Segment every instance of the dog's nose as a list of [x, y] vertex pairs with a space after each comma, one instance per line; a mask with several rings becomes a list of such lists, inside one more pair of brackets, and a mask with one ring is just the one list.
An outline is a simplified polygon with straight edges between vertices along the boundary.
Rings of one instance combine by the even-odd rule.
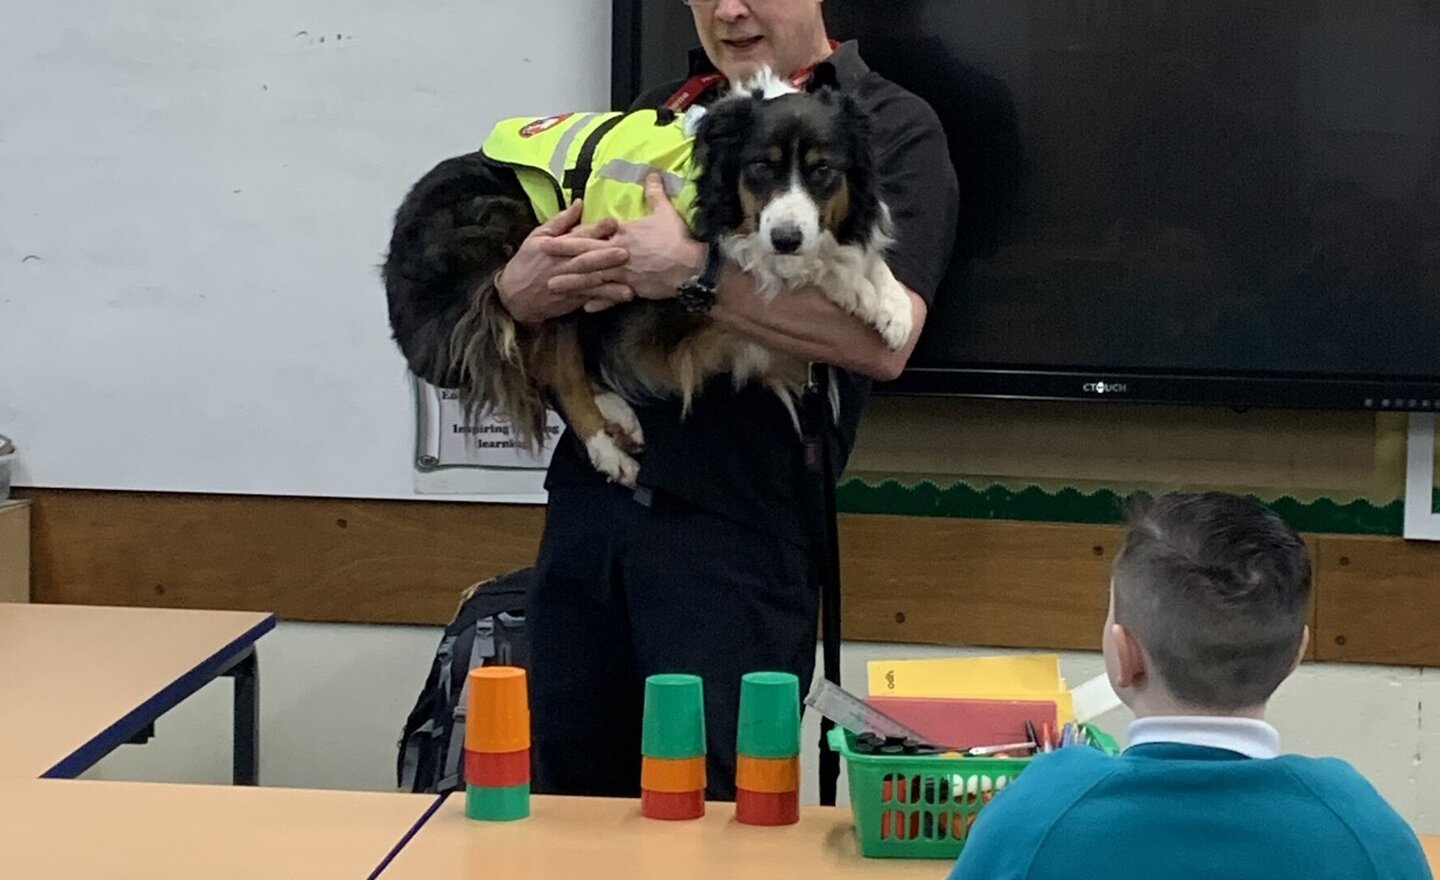
[[777, 254], [792, 254], [798, 251], [803, 241], [803, 234], [798, 226], [786, 225], [774, 228], [770, 236], [773, 249]]

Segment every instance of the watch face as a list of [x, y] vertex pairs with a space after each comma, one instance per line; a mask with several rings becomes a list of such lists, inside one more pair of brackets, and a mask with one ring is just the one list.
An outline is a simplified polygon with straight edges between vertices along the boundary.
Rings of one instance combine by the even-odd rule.
[[713, 304], [715, 297], [714, 290], [700, 282], [692, 279], [681, 286], [678, 292], [678, 298], [683, 306], [690, 311], [699, 311], [707, 309]]

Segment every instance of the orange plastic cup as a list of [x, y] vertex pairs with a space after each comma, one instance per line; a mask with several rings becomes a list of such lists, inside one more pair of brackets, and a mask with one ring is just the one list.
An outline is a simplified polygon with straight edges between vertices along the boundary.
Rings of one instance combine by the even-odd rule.
[[486, 666], [473, 669], [468, 674], [468, 690], [465, 749], [472, 752], [491, 753], [509, 753], [529, 749], [531, 744], [526, 670], [518, 667]]
[[740, 754], [737, 758], [736, 788], [758, 793], [777, 794], [796, 792], [800, 789], [799, 770], [799, 758], [758, 758]]
[[653, 758], [643, 756], [641, 783], [642, 789], [655, 792], [681, 794], [705, 789], [707, 784], [706, 765], [706, 758], [702, 756], [686, 759], [667, 759]]

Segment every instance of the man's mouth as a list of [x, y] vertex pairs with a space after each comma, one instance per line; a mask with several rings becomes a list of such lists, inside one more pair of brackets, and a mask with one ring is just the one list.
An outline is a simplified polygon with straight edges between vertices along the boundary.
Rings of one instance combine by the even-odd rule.
[[762, 35], [743, 38], [725, 39], [721, 42], [733, 51], [747, 51], [758, 45], [763, 39]]

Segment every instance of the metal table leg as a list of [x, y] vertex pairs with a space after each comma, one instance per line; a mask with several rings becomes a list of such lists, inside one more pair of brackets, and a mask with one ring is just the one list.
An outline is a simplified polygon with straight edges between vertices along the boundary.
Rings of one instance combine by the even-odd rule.
[[234, 678], [234, 730], [233, 781], [235, 785], [248, 785], [253, 786], [258, 784], [259, 718], [259, 700], [258, 667], [255, 650], [252, 646], [222, 674]]

